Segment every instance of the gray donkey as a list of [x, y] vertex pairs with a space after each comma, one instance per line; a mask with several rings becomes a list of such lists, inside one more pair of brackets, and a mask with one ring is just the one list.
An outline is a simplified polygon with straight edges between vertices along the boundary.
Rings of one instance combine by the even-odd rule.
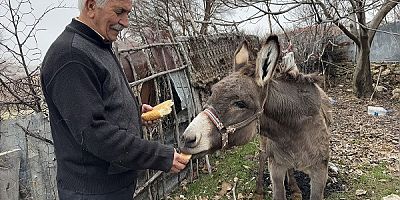
[[[268, 160], [268, 169], [270, 173], [274, 200], [286, 200], [284, 184], [285, 177], [287, 171], [293, 182], [293, 169], [299, 170], [309, 174], [311, 181], [311, 200], [322, 200], [328, 175], [329, 148], [330, 138], [329, 125], [331, 121], [331, 106], [327, 95], [314, 82], [317, 78], [311, 75], [304, 75], [295, 71], [295, 73], [284, 73], [280, 76], [274, 76], [280, 53], [280, 46], [277, 36], [271, 35], [266, 41], [258, 53], [257, 60], [253, 62], [249, 60], [249, 52], [248, 45], [245, 41], [240, 45], [234, 56], [234, 72], [217, 83], [212, 88], [212, 93], [206, 104], [205, 109], [194, 118], [181, 137], [181, 151], [188, 154], [201, 155], [213, 153], [217, 150], [248, 143], [259, 129], [265, 145], [265, 154]], [[292, 65], [287, 63], [280, 70], [290, 69]]]

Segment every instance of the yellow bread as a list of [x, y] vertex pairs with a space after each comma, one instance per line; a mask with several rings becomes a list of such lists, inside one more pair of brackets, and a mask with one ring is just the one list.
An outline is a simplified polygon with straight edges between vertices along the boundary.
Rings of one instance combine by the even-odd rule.
[[191, 159], [192, 155], [188, 154], [180, 153], [182, 157], [183, 157], [187, 160]]
[[148, 121], [156, 120], [161, 118], [162, 117], [171, 113], [172, 109], [172, 105], [174, 104], [172, 100], [167, 100], [153, 107], [153, 110], [142, 114], [141, 116], [143, 120]]

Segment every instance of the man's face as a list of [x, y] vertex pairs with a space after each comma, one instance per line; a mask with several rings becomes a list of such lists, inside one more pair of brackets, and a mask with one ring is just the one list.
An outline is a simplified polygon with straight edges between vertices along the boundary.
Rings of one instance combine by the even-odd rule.
[[101, 34], [105, 39], [112, 42], [116, 40], [119, 33], [123, 28], [127, 28], [129, 24], [128, 16], [132, 8], [132, 0], [109, 0], [102, 8], [96, 5], [94, 10], [93, 17], [94, 26], [95, 30]]

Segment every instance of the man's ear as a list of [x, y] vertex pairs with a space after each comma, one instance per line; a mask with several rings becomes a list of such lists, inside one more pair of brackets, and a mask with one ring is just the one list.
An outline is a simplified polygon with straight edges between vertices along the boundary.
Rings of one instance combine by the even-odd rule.
[[94, 10], [95, 12], [96, 6], [96, 1], [94, 0], [86, 0], [84, 9], [85, 9], [88, 14], [89, 17], [92, 18], [93, 18], [95, 14]]

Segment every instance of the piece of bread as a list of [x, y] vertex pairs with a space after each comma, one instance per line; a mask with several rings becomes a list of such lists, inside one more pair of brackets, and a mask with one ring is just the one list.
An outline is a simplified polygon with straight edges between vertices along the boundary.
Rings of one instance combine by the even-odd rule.
[[190, 160], [192, 156], [193, 155], [189, 154], [180, 153], [182, 157], [183, 157], [187, 160]]
[[167, 100], [153, 107], [153, 110], [142, 114], [141, 116], [143, 120], [148, 121], [156, 120], [161, 118], [162, 117], [171, 113], [172, 109], [172, 105], [174, 105], [173, 101], [171, 100]]

